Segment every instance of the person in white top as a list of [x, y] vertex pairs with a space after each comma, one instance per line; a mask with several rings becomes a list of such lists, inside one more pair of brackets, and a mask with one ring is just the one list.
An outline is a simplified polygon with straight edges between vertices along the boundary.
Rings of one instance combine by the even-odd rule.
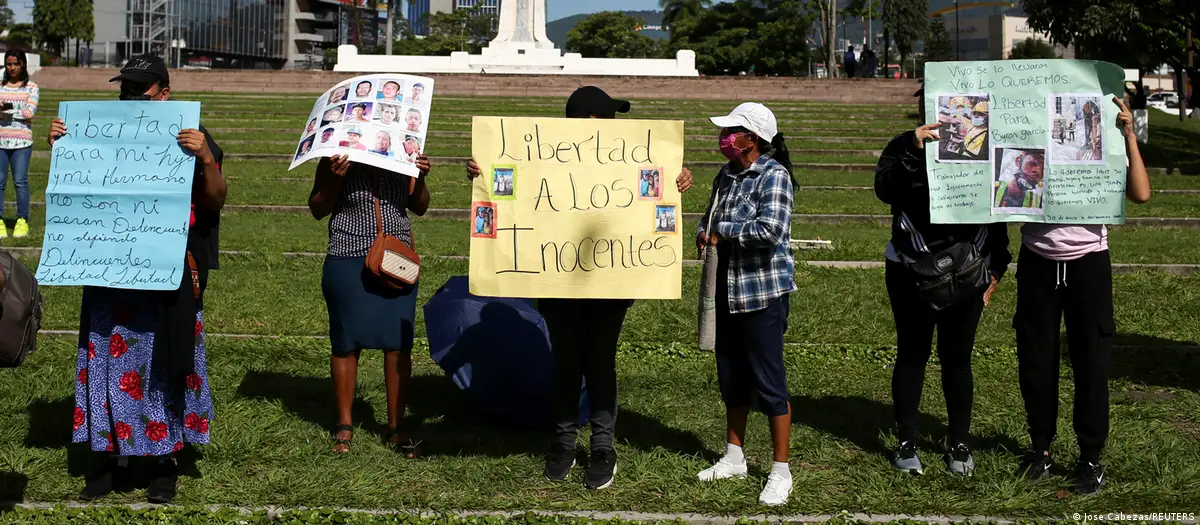
[[[1048, 450], [1056, 434], [1059, 396], [1060, 324], [1065, 316], [1069, 355], [1075, 384], [1073, 424], [1081, 453], [1075, 471], [1077, 491], [1094, 494], [1106, 483], [1100, 457], [1109, 429], [1108, 379], [1115, 328], [1113, 304], [1111, 259], [1108, 251], [1107, 230], [1103, 225], [1064, 225], [1027, 223], [1022, 229], [1022, 245], [1017, 268], [1017, 306], [1013, 324], [1016, 332], [1020, 387], [1026, 410], [1032, 448], [1022, 461], [1019, 473], [1034, 479], [1048, 477], [1052, 463]], [[1125, 139], [1129, 162], [1126, 185], [1126, 198], [1138, 204], [1150, 200], [1151, 189], [1133, 128], [1133, 116], [1122, 100], [1113, 97], [1120, 110], [1116, 121]]]

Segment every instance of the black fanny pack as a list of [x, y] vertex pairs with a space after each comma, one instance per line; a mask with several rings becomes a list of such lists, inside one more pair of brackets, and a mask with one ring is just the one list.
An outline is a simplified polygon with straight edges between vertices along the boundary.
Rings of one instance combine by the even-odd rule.
[[981, 256], [976, 246], [968, 242], [960, 242], [940, 252], [926, 256], [913, 262], [905, 262], [904, 265], [912, 271], [916, 280], [918, 297], [936, 311], [940, 311], [970, 299], [980, 297], [990, 285], [991, 278], [986, 264], [986, 258]]

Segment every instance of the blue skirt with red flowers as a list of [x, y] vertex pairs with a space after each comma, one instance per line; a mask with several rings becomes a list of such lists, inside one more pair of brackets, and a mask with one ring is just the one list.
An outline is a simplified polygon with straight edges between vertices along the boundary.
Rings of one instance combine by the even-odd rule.
[[73, 442], [89, 442], [93, 451], [110, 451], [125, 456], [163, 456], [182, 449], [184, 443], [207, 444], [213, 412], [206, 366], [202, 310], [196, 312], [195, 373], [187, 378], [182, 407], [168, 407], [169, 401], [181, 398], [170, 393], [164, 370], [153, 362], [155, 332], [159, 324], [156, 303], [147, 296], [151, 292], [88, 287], [83, 292], [73, 428]]

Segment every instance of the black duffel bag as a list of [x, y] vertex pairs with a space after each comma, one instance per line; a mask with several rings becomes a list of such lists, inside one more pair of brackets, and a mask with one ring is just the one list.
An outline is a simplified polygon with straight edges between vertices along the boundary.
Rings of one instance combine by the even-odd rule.
[[30, 270], [6, 252], [0, 250], [0, 272], [3, 278], [3, 284], [0, 288], [0, 367], [18, 367], [36, 347], [36, 339], [42, 315], [42, 300], [37, 282]]

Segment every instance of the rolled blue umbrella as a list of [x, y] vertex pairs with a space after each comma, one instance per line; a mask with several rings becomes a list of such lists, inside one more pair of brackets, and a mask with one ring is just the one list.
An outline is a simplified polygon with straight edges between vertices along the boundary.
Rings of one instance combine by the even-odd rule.
[[[545, 427], [554, 421], [554, 366], [551, 346], [545, 321], [530, 299], [481, 297], [470, 294], [468, 276], [453, 276], [443, 285], [423, 308], [431, 357], [445, 372], [458, 388], [466, 392], [476, 410], [489, 421], [508, 426]], [[586, 394], [581, 384], [581, 422], [586, 420]]]

